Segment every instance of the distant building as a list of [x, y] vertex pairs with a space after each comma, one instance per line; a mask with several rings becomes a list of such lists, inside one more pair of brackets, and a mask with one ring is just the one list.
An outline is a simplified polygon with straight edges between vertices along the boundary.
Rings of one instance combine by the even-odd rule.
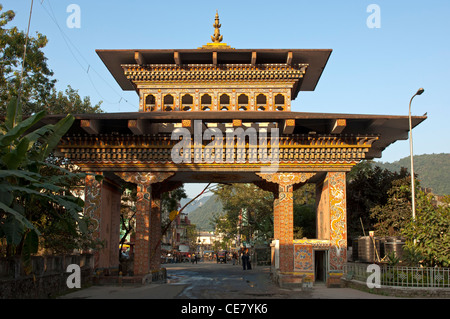
[[217, 241], [222, 241], [223, 237], [223, 235], [221, 234], [217, 234], [211, 231], [210, 232], [206, 231], [200, 231], [199, 230], [197, 239], [198, 247], [198, 251], [201, 253], [208, 251], [214, 250], [214, 243]]
[[163, 236], [161, 241], [162, 245], [161, 247], [163, 255], [169, 253], [189, 253], [192, 249], [189, 242], [187, 230], [187, 227], [191, 225], [191, 222], [186, 214], [181, 213], [174, 219], [169, 228]]

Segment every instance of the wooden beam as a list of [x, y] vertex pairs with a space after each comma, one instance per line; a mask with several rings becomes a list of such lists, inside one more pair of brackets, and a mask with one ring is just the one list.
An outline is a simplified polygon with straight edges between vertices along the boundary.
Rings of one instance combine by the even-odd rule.
[[213, 61], [213, 65], [215, 65], [215, 67], [218, 63], [217, 52], [215, 51], [212, 52], [213, 56], [212, 54]]
[[192, 124], [192, 121], [189, 119], [185, 119], [184, 121], [183, 119], [181, 123], [183, 128], [191, 128]]
[[383, 125], [387, 120], [387, 119], [383, 118], [385, 119], [376, 119], [372, 120], [368, 127], [378, 127]]
[[179, 67], [182, 64], [181, 57], [179, 52], [175, 51], [174, 54], [174, 58], [175, 62]]
[[139, 51], [135, 51], [135, 55], [134, 57], [135, 59], [137, 64], [141, 65], [145, 64], [145, 60], [143, 56]]
[[295, 126], [295, 119], [285, 119], [287, 120], [283, 120], [282, 127], [282, 134], [292, 134], [294, 130]]
[[86, 120], [81, 120], [80, 124], [81, 128], [89, 134], [98, 134], [99, 132], [99, 126], [100, 128], [99, 121], [97, 120], [88, 120], [84, 119]]
[[241, 127], [242, 125], [242, 120], [240, 119], [234, 119], [232, 120], [233, 126], [234, 127]]
[[289, 51], [287, 55], [287, 57], [286, 64], [290, 66], [292, 64], [293, 56], [293, 52], [291, 51]]
[[343, 131], [346, 126], [346, 119], [335, 119], [333, 125], [331, 132], [331, 134], [339, 134]]
[[142, 120], [128, 120], [128, 128], [136, 135], [143, 135], [144, 133], [143, 125]]
[[256, 65], [257, 52], [255, 51], [252, 52], [251, 61], [251, 65], [254, 66]]

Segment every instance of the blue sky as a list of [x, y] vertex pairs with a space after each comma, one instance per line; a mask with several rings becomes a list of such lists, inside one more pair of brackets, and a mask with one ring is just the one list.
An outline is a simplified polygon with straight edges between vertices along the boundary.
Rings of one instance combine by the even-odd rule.
[[[413, 130], [414, 154], [450, 153], [450, 140], [448, 132], [450, 113], [450, 0], [413, 1], [397, 1], [359, 0], [337, 1], [330, 0], [314, 1], [207, 1], [130, 1], [34, 0], [30, 34], [35, 35], [37, 30], [49, 38], [45, 51], [50, 68], [54, 71], [58, 89], [63, 90], [69, 85], [78, 90], [81, 96], [90, 96], [92, 103], [103, 101], [102, 108], [107, 112], [133, 112], [139, 110], [137, 93], [122, 91], [94, 51], [98, 49], [187, 49], [196, 48], [210, 42], [216, 8], [219, 12], [223, 41], [235, 48], [246, 49], [259, 48], [334, 49], [315, 92], [302, 92], [292, 104], [292, 111], [314, 112], [407, 115], [410, 97], [422, 86], [426, 93], [414, 99], [412, 110], [413, 115], [428, 114], [428, 119]], [[26, 30], [31, 0], [0, 0], [5, 10], [13, 9], [17, 14], [12, 24]], [[394, 161], [409, 155], [409, 141], [399, 141], [386, 149], [380, 161]], [[70, 14], [66, 9], [72, 2], [80, 7], [81, 28], [68, 28], [66, 21]], [[369, 4], [377, 4], [380, 9], [380, 28], [368, 28], [366, 21], [373, 12], [366, 12]]]

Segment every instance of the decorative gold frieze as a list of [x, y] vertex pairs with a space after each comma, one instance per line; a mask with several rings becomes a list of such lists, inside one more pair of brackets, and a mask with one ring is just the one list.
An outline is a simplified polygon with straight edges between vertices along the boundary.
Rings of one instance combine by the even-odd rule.
[[155, 64], [144, 65], [130, 64], [121, 65], [128, 80], [135, 82], [152, 81], [162, 82], [167, 81], [199, 81], [203, 82], [208, 81], [233, 81], [266, 80], [274, 80], [278, 81], [285, 80], [292, 80], [297, 81], [303, 77], [309, 64], [299, 64], [292, 66], [285, 64], [259, 64], [255, 65], [247, 64], [221, 64], [217, 65], [209, 64], [190, 64], [186, 65], [168, 64], [161, 65]]
[[[65, 136], [59, 146], [59, 150], [73, 163], [81, 166], [93, 164], [146, 164], [150, 163], [173, 164], [171, 152], [178, 140], [171, 140], [170, 136], [160, 135], [123, 135], [115, 136], [111, 135], [101, 136], [84, 135], [86, 136]], [[319, 165], [354, 164], [365, 158], [377, 136], [319, 136], [312, 138], [308, 135], [294, 135], [287, 137], [280, 137], [278, 148], [278, 158], [280, 165], [297, 164]], [[215, 159], [214, 163], [223, 165], [234, 165], [238, 162], [247, 165], [259, 166], [262, 159], [254, 146], [247, 144], [234, 146], [239, 148], [240, 152], [236, 152], [231, 159], [231, 164], [226, 151], [226, 136], [216, 142], [224, 148], [220, 157], [216, 157], [215, 150], [209, 155]], [[191, 142], [191, 159], [194, 159], [199, 146], [204, 155], [210, 140], [203, 140], [201, 144]], [[272, 147], [270, 143], [266, 146], [269, 153]], [[203, 165], [201, 161], [197, 164]]]

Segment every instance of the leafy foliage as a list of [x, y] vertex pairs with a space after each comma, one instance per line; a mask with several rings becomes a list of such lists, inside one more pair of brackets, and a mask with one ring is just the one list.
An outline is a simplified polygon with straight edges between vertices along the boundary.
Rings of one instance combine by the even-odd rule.
[[371, 215], [371, 210], [375, 207], [385, 205], [389, 197], [388, 191], [391, 189], [393, 181], [404, 178], [408, 175], [405, 169], [401, 169], [400, 172], [394, 172], [375, 166], [373, 162], [367, 161], [363, 161], [354, 167], [347, 175], [347, 226], [349, 238], [354, 238], [363, 235], [362, 222], [365, 231], [373, 229], [376, 220]]
[[400, 236], [402, 230], [411, 219], [412, 214], [411, 197], [411, 185], [409, 177], [393, 180], [391, 189], [389, 189], [387, 193], [388, 197], [387, 203], [383, 205], [378, 205], [371, 209], [371, 217], [376, 221], [373, 226], [378, 236]]
[[216, 216], [214, 220], [218, 232], [225, 234], [225, 239], [235, 239], [239, 232], [243, 241], [250, 241], [254, 239], [265, 241], [273, 236], [273, 197], [272, 193], [262, 190], [253, 184], [233, 184], [231, 185], [219, 185], [218, 189], [214, 192], [221, 200], [225, 214], [224, 216]]
[[[101, 112], [101, 102], [92, 106], [89, 97], [81, 98], [78, 94], [78, 92], [69, 86], [64, 93], [55, 89], [56, 80], [52, 78], [53, 74], [47, 63], [47, 59], [43, 51], [48, 42], [47, 37], [38, 32], [35, 37], [28, 36], [27, 51], [25, 62], [23, 59], [26, 36], [25, 32], [18, 30], [18, 27], [7, 28], [7, 24], [14, 20], [15, 14], [12, 10], [4, 11], [0, 4], [0, 116], [6, 116], [5, 111], [10, 100], [18, 96], [20, 85], [20, 102], [22, 102], [22, 111], [24, 116], [29, 116], [43, 110], [48, 114], [59, 114], [96, 113]], [[20, 76], [23, 61], [24, 68], [22, 79]]]
[[410, 177], [405, 177], [393, 181], [391, 189], [387, 192], [388, 196], [387, 204], [382, 205], [378, 205], [371, 209], [371, 217], [376, 221], [374, 225], [375, 232], [377, 236], [401, 236], [407, 239], [404, 258], [406, 262], [414, 266], [422, 265], [427, 266], [439, 266], [446, 267], [450, 266], [450, 196], [444, 197], [443, 202], [437, 201], [435, 195], [423, 192], [417, 182], [416, 197], [416, 221], [412, 220], [411, 190]]
[[[38, 245], [38, 236], [42, 235], [42, 230], [47, 234], [53, 230], [49, 225], [56, 227], [57, 223], [66, 220], [71, 220], [73, 228], [83, 232], [87, 231], [86, 221], [80, 214], [84, 204], [82, 200], [71, 194], [69, 187], [73, 184], [73, 181], [85, 176], [84, 174], [74, 173], [45, 161], [56, 146], [60, 139], [70, 127], [75, 119], [70, 114], [55, 124], [49, 124], [33, 130], [33, 126], [46, 115], [44, 110], [22, 120], [21, 104], [13, 98], [8, 105], [6, 120], [0, 124], [0, 184], [0, 237], [6, 238], [8, 246], [8, 254], [23, 255], [27, 261], [31, 253], [36, 253]], [[50, 169], [55, 173], [44, 175], [43, 173], [46, 169]]]
[[[274, 198], [272, 193], [263, 190], [253, 184], [234, 184], [230, 185], [220, 185], [215, 194], [220, 200], [223, 206], [223, 214], [217, 214], [213, 221], [216, 225], [216, 230], [224, 234], [226, 239], [230, 240], [235, 238], [239, 234], [243, 241], [258, 241], [263, 242], [273, 238], [273, 202]], [[314, 185], [306, 185], [294, 192], [294, 238], [315, 237], [315, 194]]]
[[[5, 110], [8, 102], [14, 97], [19, 96], [20, 76], [23, 59], [26, 36], [25, 32], [18, 30], [16, 26], [8, 29], [4, 27], [15, 18], [15, 13], [11, 10], [0, 13], [0, 59], [2, 63], [0, 70], [0, 109]], [[27, 103], [23, 111], [28, 115], [43, 109], [42, 103], [50, 93], [56, 81], [51, 79], [53, 72], [48, 68], [45, 55], [42, 50], [46, 45], [48, 41], [44, 35], [37, 33], [35, 38], [29, 37], [27, 45], [27, 53], [24, 65], [21, 95]], [[0, 5], [0, 12], [4, 9]]]
[[415, 222], [411, 220], [405, 226], [401, 233], [408, 239], [407, 246], [409, 250], [422, 257], [421, 264], [428, 266], [433, 266], [450, 267], [450, 196], [445, 196], [442, 203], [436, 203], [432, 194], [427, 194], [421, 191], [417, 194], [416, 213], [416, 218]]

